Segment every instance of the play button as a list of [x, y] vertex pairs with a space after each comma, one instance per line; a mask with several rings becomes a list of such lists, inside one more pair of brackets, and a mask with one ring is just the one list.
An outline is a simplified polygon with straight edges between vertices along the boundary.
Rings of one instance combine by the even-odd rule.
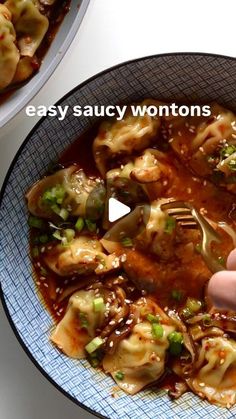
[[113, 222], [121, 218], [131, 212], [131, 208], [127, 205], [126, 205], [114, 198], [110, 198], [108, 202], [108, 218], [110, 222]]

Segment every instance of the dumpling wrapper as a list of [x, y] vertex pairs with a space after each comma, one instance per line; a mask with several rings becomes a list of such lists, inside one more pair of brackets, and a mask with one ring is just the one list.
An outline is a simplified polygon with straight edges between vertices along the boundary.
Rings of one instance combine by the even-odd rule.
[[15, 28], [17, 35], [17, 39], [21, 55], [26, 56], [33, 57], [36, 51], [40, 45], [47, 31], [49, 26], [49, 22], [46, 16], [42, 15], [33, 0], [7, 0], [4, 5], [9, 9], [12, 14], [12, 18]]
[[[186, 382], [193, 392], [200, 396], [201, 398], [206, 399], [211, 403], [217, 404], [219, 406], [229, 408], [235, 404], [236, 400], [236, 343], [234, 340], [223, 337], [207, 337], [202, 340], [197, 362], [190, 377], [186, 379]], [[179, 364], [174, 365], [174, 371], [184, 379], [183, 373]]]
[[[165, 365], [166, 351], [169, 346], [169, 342], [167, 338], [170, 333], [174, 331], [174, 327], [170, 325], [162, 325], [164, 333], [162, 338], [158, 339], [153, 339], [152, 332], [152, 325], [148, 322], [143, 322], [135, 325], [130, 336], [126, 339], [122, 340], [116, 351], [113, 355], [106, 354], [103, 361], [103, 367], [106, 372], [111, 374], [119, 387], [127, 393], [133, 395], [149, 384], [158, 380], [163, 374]], [[124, 374], [124, 378], [121, 380], [117, 379], [116, 374], [120, 371]]]
[[[160, 125], [160, 119], [157, 117], [150, 117], [147, 113], [143, 116], [134, 116], [128, 112], [123, 119], [119, 121], [115, 120], [105, 121], [100, 125], [97, 137], [95, 139], [93, 145], [93, 153], [96, 164], [101, 174], [105, 176], [107, 160], [113, 156], [121, 153], [130, 155], [132, 152], [142, 150], [148, 147], [159, 131]], [[143, 105], [149, 100], [140, 103], [140, 107]]]
[[12, 81], [16, 71], [20, 56], [17, 46], [15, 45], [16, 37], [15, 30], [13, 25], [11, 21], [11, 13], [5, 5], [0, 4], [0, 90], [6, 88]]
[[107, 255], [103, 252], [103, 248], [98, 240], [85, 235], [81, 235], [74, 239], [65, 246], [57, 244], [44, 252], [44, 261], [46, 264], [52, 271], [61, 276], [67, 276], [75, 274], [89, 274], [93, 272], [97, 274], [103, 274], [109, 271], [119, 268], [120, 264], [119, 258], [115, 254]]
[[[72, 358], [81, 359], [86, 357], [87, 355], [84, 348], [95, 336], [96, 328], [100, 327], [104, 320], [104, 310], [95, 313], [93, 307], [93, 302], [95, 298], [95, 290], [90, 290], [86, 291], [80, 290], [70, 297], [66, 312], [62, 320], [58, 324], [52, 333], [50, 339], [63, 353]], [[81, 314], [86, 317], [88, 327], [86, 328], [81, 327], [80, 313]]]

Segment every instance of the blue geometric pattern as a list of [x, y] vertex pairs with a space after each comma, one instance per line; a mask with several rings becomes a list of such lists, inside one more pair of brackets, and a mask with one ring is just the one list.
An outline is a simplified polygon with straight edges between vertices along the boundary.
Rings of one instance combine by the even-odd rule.
[[[165, 392], [146, 390], [133, 397], [126, 395], [120, 391], [117, 398], [112, 397], [114, 383], [111, 378], [90, 368], [87, 362], [72, 360], [63, 355], [49, 343], [49, 335], [53, 322], [39, 298], [32, 277], [32, 269], [28, 251], [28, 239], [27, 210], [24, 199], [24, 194], [31, 185], [44, 174], [50, 162], [57, 159], [63, 150], [94, 122], [89, 118], [84, 117], [74, 118], [70, 112], [65, 120], [61, 122], [54, 118], [43, 119], [29, 136], [20, 151], [11, 168], [3, 189], [1, 208], [1, 219], [2, 223], [0, 231], [1, 247], [0, 271], [3, 302], [8, 315], [11, 319], [16, 333], [27, 349], [36, 364], [42, 368], [52, 381], [77, 402], [99, 414], [112, 419], [145, 418], [171, 419], [184, 418], [231, 419], [236, 418], [236, 407], [229, 410], [219, 408], [201, 400], [189, 392], [176, 401], [170, 401]], [[236, 60], [225, 57], [196, 54], [171, 54], [132, 61], [107, 71], [90, 80], [77, 88], [60, 102], [61, 106], [78, 104], [82, 106], [99, 104], [108, 105], [148, 97], [152, 97], [174, 101], [207, 102], [215, 100], [230, 108], [236, 108]]]

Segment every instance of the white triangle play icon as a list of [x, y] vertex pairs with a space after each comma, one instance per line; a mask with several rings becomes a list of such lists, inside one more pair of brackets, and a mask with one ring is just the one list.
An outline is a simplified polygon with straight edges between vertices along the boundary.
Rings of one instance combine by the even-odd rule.
[[110, 222], [113, 222], [117, 220], [127, 214], [130, 213], [131, 209], [126, 205], [114, 198], [110, 198], [108, 202], [108, 218]]

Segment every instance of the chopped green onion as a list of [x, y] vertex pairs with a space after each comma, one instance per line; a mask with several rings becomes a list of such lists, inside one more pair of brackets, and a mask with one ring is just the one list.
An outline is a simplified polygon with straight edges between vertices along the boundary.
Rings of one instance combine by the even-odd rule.
[[192, 310], [191, 312], [190, 309], [186, 307], [182, 309], [181, 313], [184, 318], [187, 319], [193, 316]]
[[235, 151], [236, 153], [236, 147], [233, 145], [229, 145], [224, 147], [223, 147], [220, 152], [220, 154], [222, 158], [226, 158], [233, 154]]
[[173, 217], [169, 216], [167, 217], [169, 218], [167, 218], [164, 230], [164, 232], [168, 234], [172, 234], [172, 233], [174, 230], [176, 226], [176, 221]]
[[231, 159], [228, 163], [227, 165], [230, 169], [232, 171], [236, 171], [236, 159]]
[[104, 299], [101, 297], [97, 297], [99, 298], [95, 298], [93, 302], [93, 306], [94, 312], [99, 312], [104, 311], [105, 307], [104, 303]]
[[171, 294], [173, 299], [179, 302], [180, 301], [181, 301], [183, 295], [181, 291], [176, 289], [174, 289]]
[[50, 207], [52, 211], [58, 215], [60, 215], [60, 211], [61, 211], [60, 207], [56, 204], [52, 204], [54, 205], [50, 205], [52, 206]]
[[183, 337], [182, 333], [174, 331], [175, 332], [171, 332], [168, 336], [168, 339], [170, 344], [169, 348], [169, 352], [173, 355], [178, 356], [182, 351]]
[[151, 323], [159, 323], [160, 319], [159, 316], [156, 316], [150, 313], [146, 315], [146, 319]]
[[84, 226], [84, 221], [82, 217], [80, 217], [77, 219], [77, 223], [76, 221], [75, 227], [76, 231], [81, 232], [83, 230]]
[[201, 301], [194, 298], [192, 298], [188, 297], [186, 303], [186, 308], [190, 310], [189, 311], [193, 313], [197, 313], [202, 307], [202, 303]]
[[68, 219], [69, 215], [69, 213], [67, 209], [63, 208], [62, 208], [59, 213], [58, 215], [65, 221]]
[[54, 205], [52, 204], [57, 204], [61, 205], [64, 199], [66, 193], [65, 188], [61, 185], [59, 184], [45, 191], [42, 197], [42, 201], [46, 204], [50, 206]]
[[95, 337], [93, 340], [88, 343], [85, 347], [86, 351], [90, 354], [94, 352], [100, 347], [102, 346], [104, 342], [102, 338], [98, 337]]
[[94, 357], [89, 359], [90, 363], [93, 368], [97, 368], [98, 367], [100, 362], [98, 358]]
[[85, 223], [87, 228], [90, 232], [95, 232], [97, 228], [96, 223], [88, 219], [85, 219]]
[[47, 274], [47, 270], [43, 267], [41, 265], [40, 270], [41, 275], [46, 276]]
[[122, 371], [118, 371], [115, 375], [115, 377], [116, 379], [121, 381], [122, 380], [124, 379], [124, 373]]
[[32, 252], [32, 256], [35, 258], [39, 256], [39, 250], [37, 246], [35, 246], [34, 248], [33, 246]]
[[225, 266], [226, 262], [225, 263], [225, 258], [223, 256], [219, 256], [218, 258], [218, 262], [223, 266]]
[[58, 240], [60, 240], [60, 242], [63, 238], [61, 235], [61, 231], [59, 230], [57, 230], [51, 235]]
[[172, 332], [168, 335], [168, 339], [170, 343], [174, 343], [172, 342], [179, 343], [183, 343], [183, 337], [182, 333], [174, 331]]
[[34, 228], [41, 229], [42, 229], [44, 225], [44, 221], [43, 220], [39, 218], [34, 216], [30, 216], [28, 220], [28, 222], [29, 226]]
[[206, 328], [207, 327], [211, 326], [212, 322], [211, 316], [209, 314], [205, 314], [207, 315], [204, 315], [203, 320], [203, 324]]
[[133, 242], [132, 239], [128, 237], [123, 237], [125, 238], [122, 238], [121, 242], [124, 247], [131, 247], [133, 246]]
[[88, 328], [88, 323], [87, 316], [86, 314], [81, 312], [82, 313], [79, 313], [80, 322], [81, 328]]
[[199, 243], [195, 245], [195, 249], [197, 253], [201, 253], [202, 249], [202, 245]]
[[63, 233], [65, 237], [67, 242], [69, 242], [73, 240], [75, 236], [75, 231], [72, 229], [68, 229], [70, 228], [66, 229], [63, 232]]
[[158, 339], [162, 338], [164, 333], [164, 329], [163, 329], [162, 325], [161, 325], [157, 323], [152, 323], [152, 334], [153, 338]]
[[44, 244], [48, 242], [49, 240], [49, 236], [47, 234], [43, 234], [39, 236], [39, 242], [42, 244]]

